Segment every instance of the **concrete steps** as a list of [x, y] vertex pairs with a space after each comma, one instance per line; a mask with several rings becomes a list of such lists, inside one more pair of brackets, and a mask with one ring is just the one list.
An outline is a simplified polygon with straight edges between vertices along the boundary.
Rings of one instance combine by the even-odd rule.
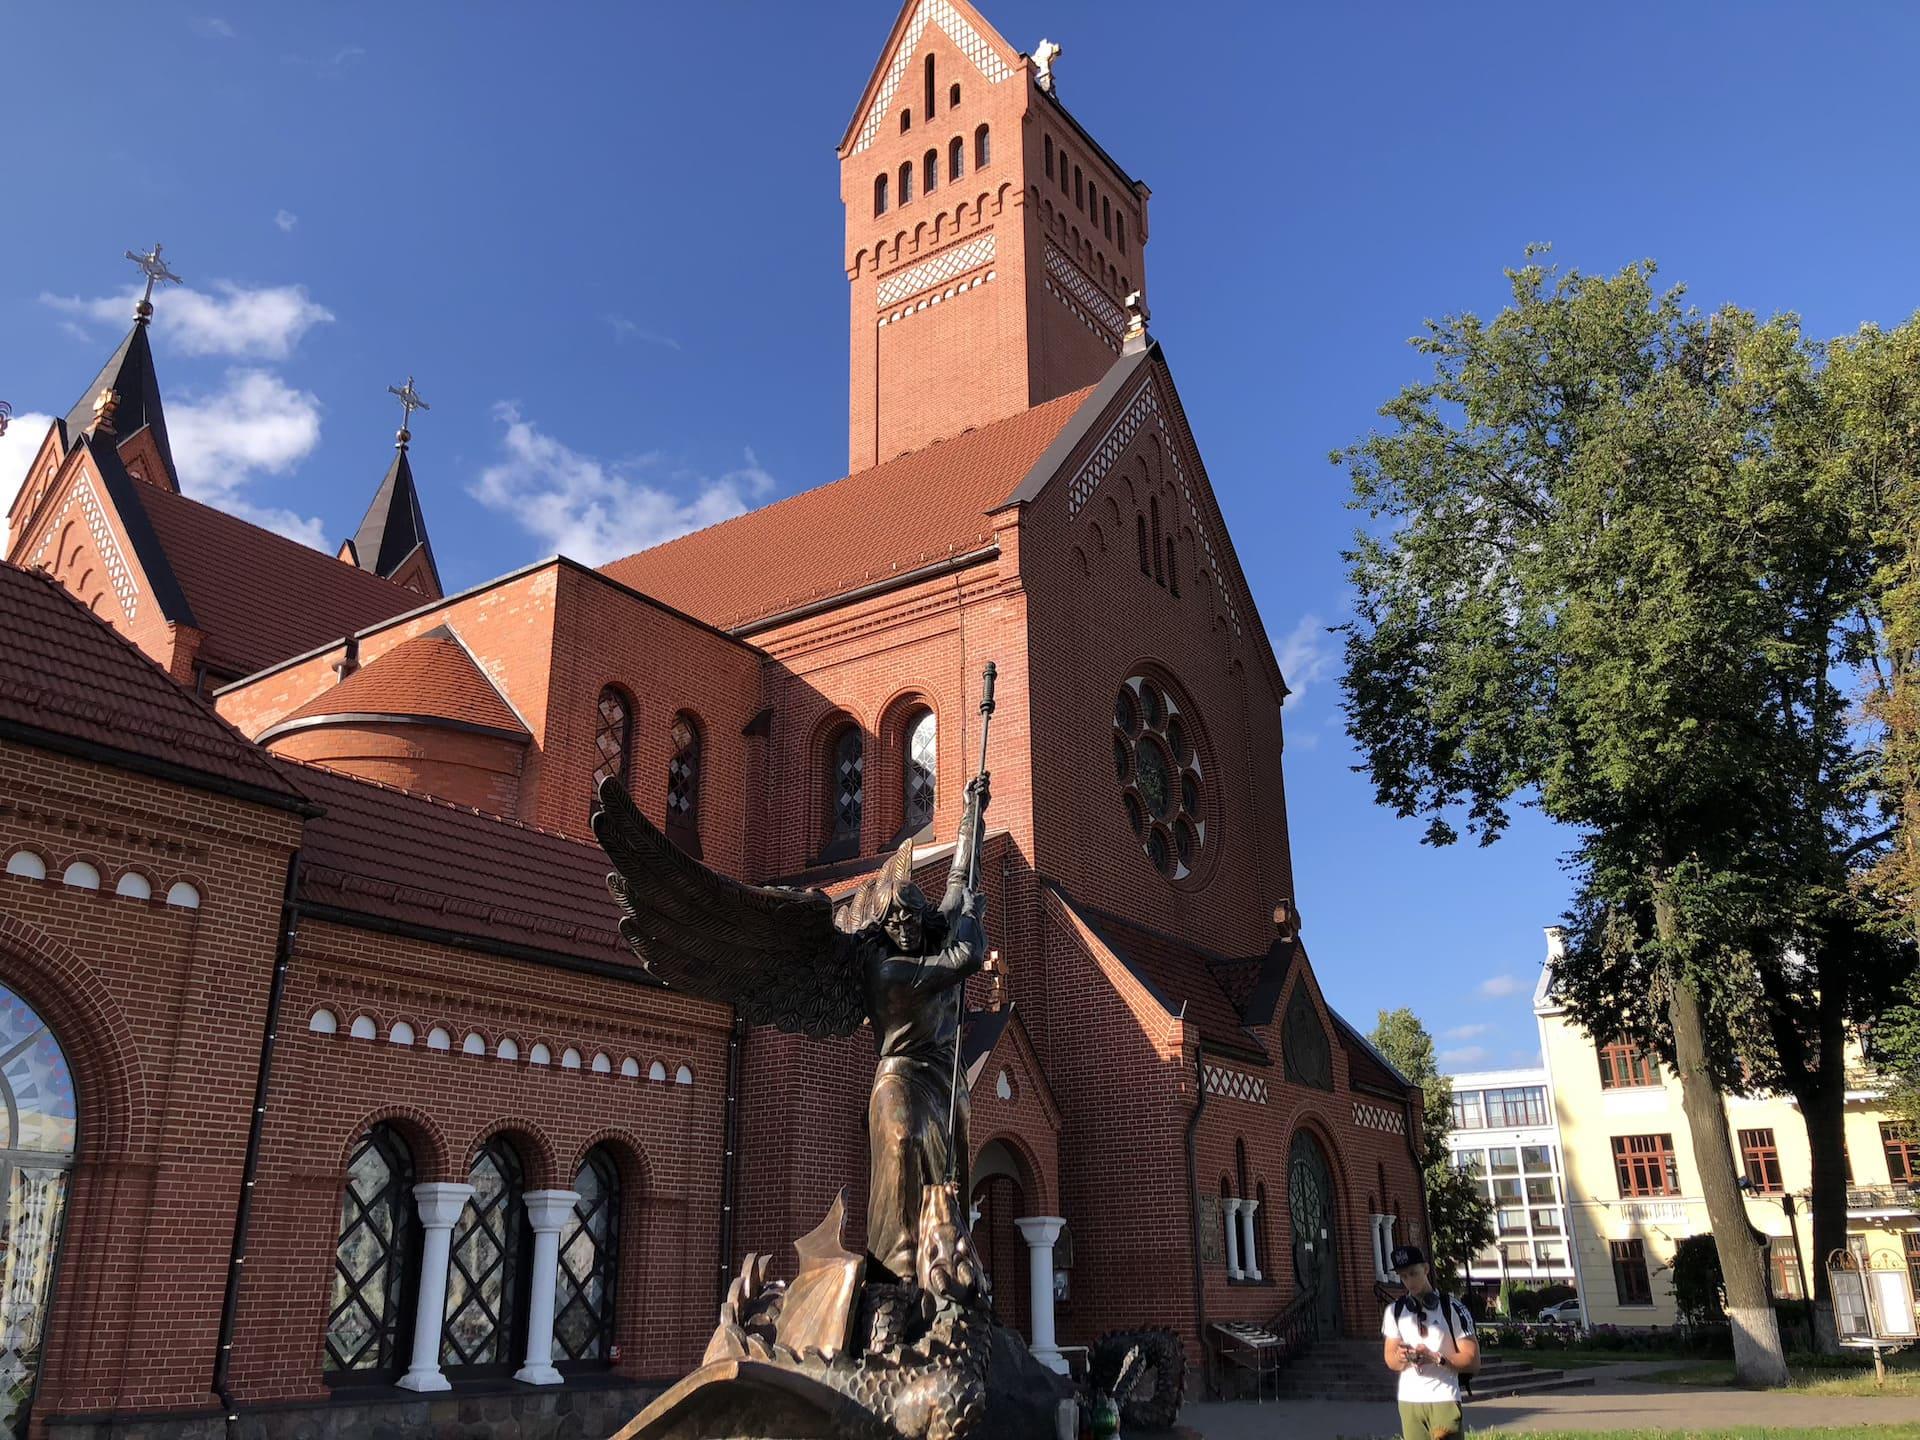
[[[1350, 1400], [1390, 1402], [1395, 1395], [1396, 1379], [1383, 1365], [1377, 1340], [1342, 1339], [1324, 1340], [1288, 1363], [1277, 1378], [1278, 1395], [1284, 1399]], [[1473, 1383], [1474, 1399], [1497, 1399], [1593, 1385], [1591, 1376], [1489, 1357]]]

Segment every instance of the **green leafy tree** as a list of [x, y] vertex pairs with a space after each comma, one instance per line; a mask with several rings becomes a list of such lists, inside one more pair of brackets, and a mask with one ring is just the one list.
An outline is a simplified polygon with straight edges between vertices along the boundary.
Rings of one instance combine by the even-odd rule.
[[[1346, 627], [1346, 718], [1382, 801], [1407, 817], [1425, 817], [1429, 842], [1454, 841], [1453, 813], [1485, 844], [1500, 836], [1513, 803], [1533, 803], [1583, 836], [1575, 861], [1586, 895], [1611, 921], [1602, 933], [1650, 965], [1726, 1284], [1739, 1376], [1749, 1384], [1783, 1384], [1787, 1373], [1761, 1263], [1750, 1247], [1709, 1035], [1709, 999], [1720, 990], [1721, 948], [1705, 925], [1752, 833], [1770, 833], [1790, 807], [1780, 775], [1800, 758], [1764, 718], [1776, 689], [1771, 650], [1781, 642], [1780, 603], [1766, 588], [1765, 507], [1780, 501], [1778, 469], [1750, 464], [1755, 429], [1737, 359], [1765, 328], [1737, 310], [1706, 317], [1654, 289], [1651, 263], [1595, 278], [1529, 264], [1510, 273], [1512, 304], [1489, 324], [1467, 314], [1432, 322], [1414, 344], [1434, 362], [1433, 378], [1408, 386], [1381, 411], [1394, 427], [1344, 451], [1357, 503], [1374, 521], [1349, 555], [1357, 619]], [[1635, 877], [1629, 893], [1612, 891], [1620, 875]]]
[[1435, 1275], [1443, 1286], [1458, 1290], [1460, 1272], [1472, 1254], [1493, 1240], [1491, 1205], [1477, 1177], [1452, 1167], [1448, 1142], [1453, 1129], [1451, 1081], [1438, 1070], [1433, 1039], [1413, 1011], [1403, 1007], [1391, 1011], [1381, 1010], [1369, 1041], [1408, 1079], [1422, 1088], [1421, 1162]]

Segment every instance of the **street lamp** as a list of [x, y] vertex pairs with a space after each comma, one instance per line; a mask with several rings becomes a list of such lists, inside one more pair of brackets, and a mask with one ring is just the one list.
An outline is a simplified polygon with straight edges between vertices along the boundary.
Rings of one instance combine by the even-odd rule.
[[[1811, 1282], [1806, 1273], [1796, 1218], [1795, 1196], [1783, 1189], [1778, 1196], [1788, 1225], [1795, 1259], [1796, 1273], [1803, 1283], [1803, 1298], [1811, 1299]], [[1767, 1192], [1756, 1190], [1750, 1176], [1742, 1175], [1736, 1181], [1737, 1188], [1746, 1196], [1754, 1198], [1773, 1198]]]

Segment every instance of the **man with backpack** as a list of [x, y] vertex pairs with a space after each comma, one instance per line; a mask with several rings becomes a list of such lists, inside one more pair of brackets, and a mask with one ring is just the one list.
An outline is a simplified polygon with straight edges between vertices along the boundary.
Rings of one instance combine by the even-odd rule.
[[1389, 1369], [1398, 1373], [1398, 1398], [1404, 1440], [1458, 1440], [1465, 1430], [1461, 1406], [1461, 1384], [1479, 1368], [1479, 1348], [1471, 1315], [1457, 1298], [1434, 1289], [1426, 1257], [1418, 1246], [1404, 1245], [1393, 1248], [1390, 1261], [1406, 1293], [1387, 1307], [1382, 1320], [1383, 1358]]

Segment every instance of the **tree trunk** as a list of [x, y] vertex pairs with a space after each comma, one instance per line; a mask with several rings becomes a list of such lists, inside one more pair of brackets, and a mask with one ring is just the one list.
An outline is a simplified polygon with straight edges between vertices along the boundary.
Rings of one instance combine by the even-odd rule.
[[[1788, 1374], [1776, 1316], [1769, 1299], [1763, 1262], [1738, 1187], [1724, 1105], [1708, 1068], [1702, 1009], [1697, 991], [1675, 963], [1668, 1009], [1682, 1099], [1710, 1225], [1722, 1270], [1733, 1340], [1737, 1381], [1743, 1385], [1771, 1387], [1787, 1384]], [[1677, 949], [1678, 927], [1670, 900], [1660, 894], [1655, 903], [1657, 925], [1670, 955]]]
[[[1800, 1102], [1810, 1150], [1811, 1166], [1810, 1194], [1811, 1230], [1809, 1251], [1803, 1258], [1812, 1275], [1814, 1345], [1822, 1354], [1840, 1354], [1826, 1267], [1826, 1256], [1846, 1246], [1847, 1222], [1844, 1134], [1844, 1073], [1828, 1078], [1827, 1045], [1823, 1039], [1818, 1081], [1796, 1097]], [[1837, 1051], [1831, 1068], [1841, 1072], [1844, 1061]]]

